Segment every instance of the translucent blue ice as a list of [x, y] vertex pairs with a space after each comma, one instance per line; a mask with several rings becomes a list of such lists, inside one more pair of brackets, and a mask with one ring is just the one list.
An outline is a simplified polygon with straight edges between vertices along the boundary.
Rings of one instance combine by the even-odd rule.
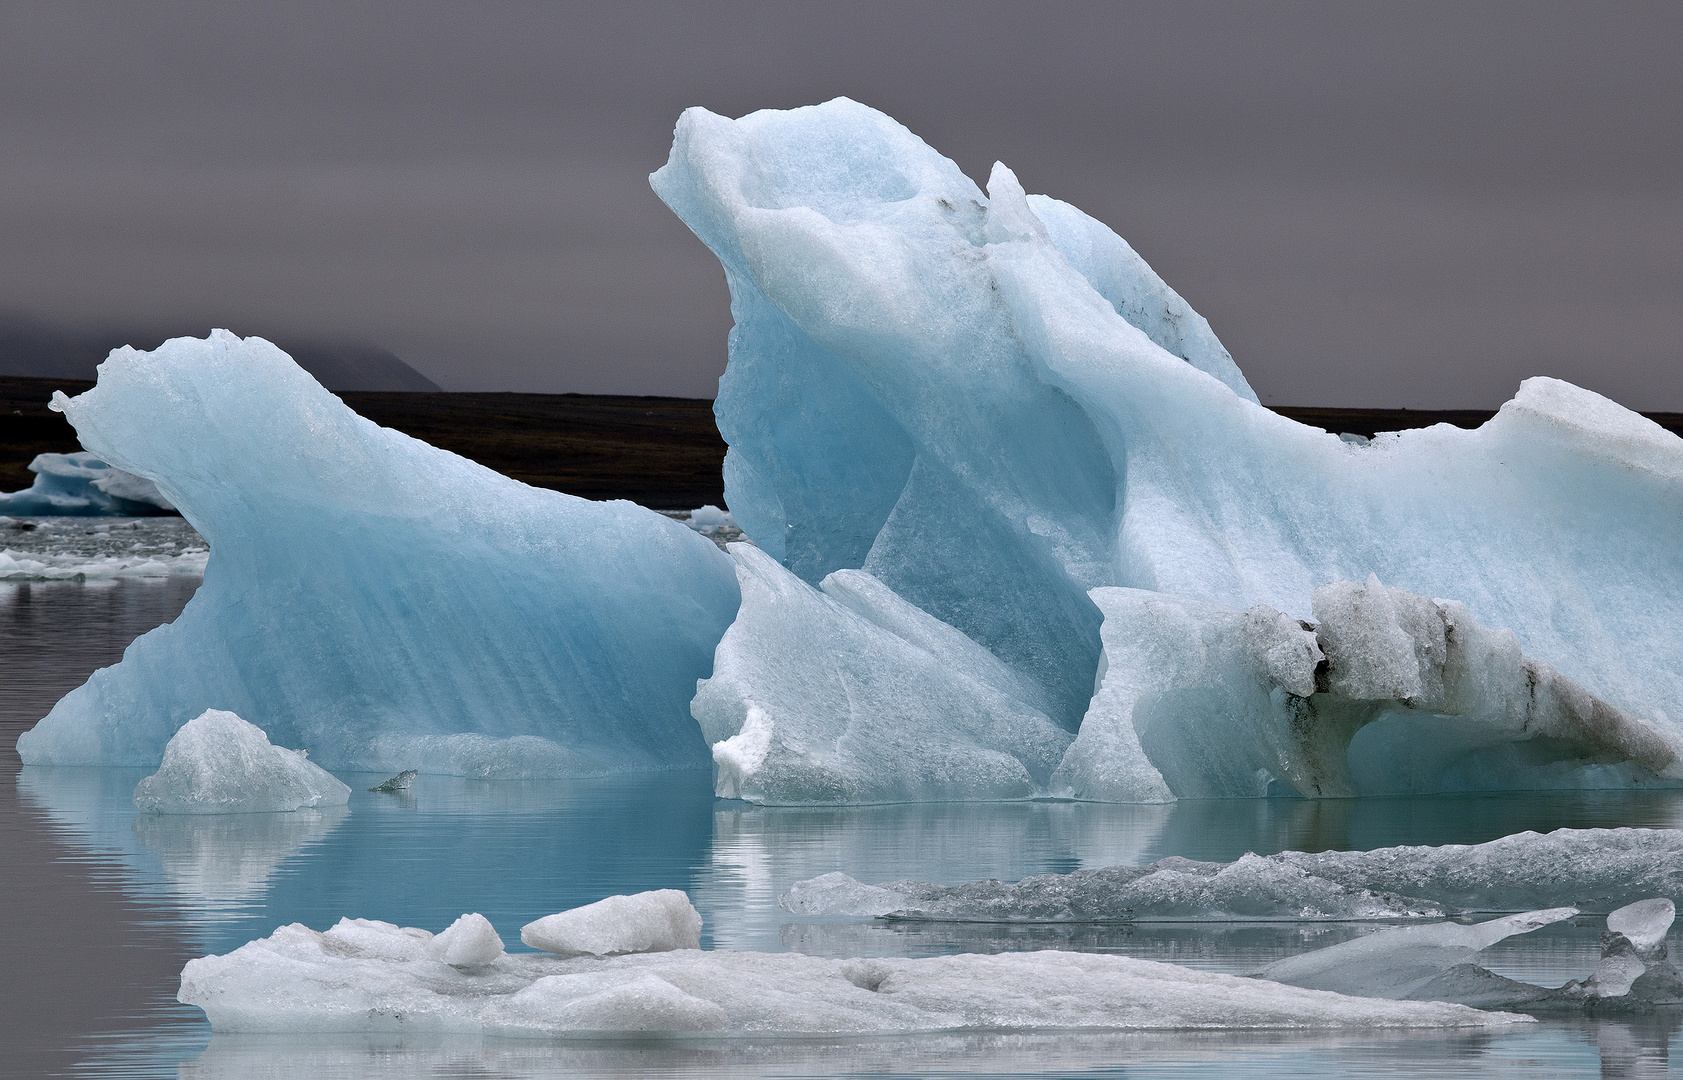
[[681, 524], [627, 502], [597, 503], [531, 487], [359, 417], [270, 343], [218, 331], [207, 340], [175, 339], [150, 353], [119, 349], [101, 366], [98, 386], [75, 399], [55, 398], [88, 448], [118, 467], [153, 480], [211, 545], [204, 583], [178, 619], [136, 640], [120, 663], [97, 673], [18, 741], [25, 763], [156, 765], [176, 728], [210, 708], [229, 710], [262, 727], [277, 744], [305, 749], [323, 766], [393, 772], [404, 769], [489, 776], [552, 775], [705, 766], [708, 752], [687, 709], [697, 680], [710, 674], [713, 648], [735, 615], [739, 595], [732, 561], [709, 540]]
[[[884, 114], [841, 98], [820, 106], [729, 119], [696, 108], [684, 113], [654, 188], [724, 264], [735, 322], [715, 413], [728, 444], [726, 491], [731, 513], [753, 541], [813, 585], [837, 570], [860, 567], [902, 599], [962, 632], [1036, 687], [1048, 717], [1080, 736], [1081, 768], [1062, 770], [1064, 794], [1129, 799], [1262, 794], [1279, 778], [1310, 795], [1481, 787], [1496, 766], [1506, 787], [1674, 783], [1683, 730], [1668, 714], [1683, 697], [1683, 667], [1675, 663], [1683, 624], [1683, 441], [1609, 400], [1556, 379], [1530, 379], [1492, 421], [1476, 432], [1442, 425], [1355, 444], [1264, 410], [1211, 330], [1118, 236], [1069, 205], [1025, 193], [1010, 169], [996, 164], [985, 194], [954, 165]], [[1508, 690], [1473, 695], [1504, 723], [1438, 712], [1474, 699], [1375, 689], [1370, 719], [1347, 745], [1353, 778], [1323, 789], [1281, 767], [1199, 771], [1197, 761], [1154, 762], [1153, 750], [1239, 739], [1237, 758], [1266, 759], [1265, 739], [1317, 692], [1315, 665], [1263, 687], [1261, 723], [1224, 715], [1225, 731], [1161, 738], [1173, 724], [1198, 725], [1212, 710], [1161, 705], [1123, 718], [1157, 717], [1157, 739], [1117, 727], [1103, 746], [1088, 738], [1090, 697], [1127, 662], [1160, 683], [1159, 652], [1194, 657], [1182, 683], [1152, 690], [1160, 697], [1252, 674], [1263, 653], [1200, 651], [1201, 616], [1154, 619], [1151, 635], [1101, 657], [1101, 608], [1089, 590], [1122, 587], [1188, 605], [1277, 620], [1282, 658], [1317, 618], [1317, 589], [1363, 583], [1409, 595], [1404, 614], [1455, 612], [1487, 639], [1490, 671], [1445, 672], [1428, 627], [1397, 626], [1369, 642], [1389, 665], [1421, 671], [1435, 687], [1493, 687], [1514, 672], [1548, 672], [1566, 711], [1594, 730], [1610, 714], [1638, 754], [1533, 730]], [[1455, 758], [1501, 743], [1523, 747], [1457, 773]], [[1346, 672], [1362, 669], [1360, 641], [1345, 650]], [[1418, 764], [1419, 746], [1453, 749]]]
[[143, 516], [174, 512], [174, 508], [150, 481], [110, 466], [92, 453], [82, 451], [68, 454], [46, 453], [37, 455], [27, 467], [37, 475], [30, 488], [8, 493], [0, 493], [0, 514], [23, 516]]

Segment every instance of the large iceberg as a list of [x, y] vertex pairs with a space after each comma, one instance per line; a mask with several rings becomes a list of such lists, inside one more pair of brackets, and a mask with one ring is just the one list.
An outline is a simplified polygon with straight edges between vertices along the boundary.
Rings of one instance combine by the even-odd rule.
[[[726, 495], [734, 518], [763, 550], [811, 585], [853, 569], [985, 648], [1035, 692], [1029, 703], [1077, 737], [1048, 793], [1121, 800], [1265, 794], [1276, 782], [1307, 795], [1676, 782], [1683, 731], [1667, 712], [1683, 694], [1683, 669], [1674, 663], [1683, 619], [1683, 549], [1665, 540], [1683, 510], [1683, 440], [1602, 397], [1554, 379], [1533, 379], [1478, 431], [1441, 426], [1352, 443], [1263, 409], [1210, 329], [1118, 236], [1069, 205], [1025, 193], [1010, 170], [996, 165], [985, 194], [953, 164], [885, 115], [842, 98], [820, 106], [729, 119], [695, 108], [680, 119], [668, 163], [651, 178], [657, 192], [722, 261], [736, 319], [715, 413], [727, 442]], [[799, 693], [786, 665], [770, 662], [731, 690], [742, 702]], [[764, 742], [741, 707], [736, 730], [710, 728], [709, 741]], [[1332, 646], [1342, 663], [1326, 689], [1316, 681]], [[845, 714], [849, 703], [832, 697], [814, 710]]]
[[890, 916], [899, 920], [979, 922], [1109, 922], [1167, 920], [1317, 921], [1439, 918], [1452, 913], [1519, 911], [1566, 903], [1586, 912], [1604, 913], [1643, 897], [1683, 900], [1683, 831], [1622, 828], [1519, 833], [1478, 845], [1408, 846], [1359, 851], [1285, 852], [1267, 856], [1248, 854], [1229, 864], [1173, 857], [1140, 866], [1119, 866], [1032, 876], [1011, 884], [991, 879], [954, 886], [906, 880], [868, 886], [838, 872], [795, 883], [779, 900], [785, 911], [808, 916]]
[[294, 923], [225, 955], [192, 959], [182, 972], [179, 1000], [203, 1008], [214, 1032], [328, 1033], [391, 1032], [587, 1038], [635, 1033], [743, 1038], [936, 1032], [1117, 1031], [1192, 1029], [1351, 1029], [1504, 1026], [1526, 1018], [1451, 1004], [1369, 1000], [1118, 956], [1054, 951], [900, 959], [830, 959], [787, 953], [682, 950], [634, 953], [610, 958], [501, 954], [494, 946], [472, 954], [470, 969], [453, 964], [447, 936], [365, 919], [346, 919], [322, 933]]
[[209, 708], [235, 711], [284, 745], [305, 748], [324, 766], [391, 772], [411, 768], [491, 777], [705, 767], [708, 752], [687, 712], [696, 681], [710, 673], [713, 649], [736, 613], [739, 593], [730, 558], [679, 522], [626, 502], [596, 503], [528, 486], [359, 417], [270, 343], [217, 331], [206, 340], [174, 339], [150, 353], [120, 348], [103, 363], [94, 390], [54, 400], [99, 458], [155, 482], [211, 546], [203, 584], [177, 620], [136, 640], [118, 665], [99, 671], [18, 741], [27, 764], [157, 765], [174, 731]]
[[110, 465], [89, 451], [71, 453], [45, 453], [37, 455], [27, 467], [37, 475], [30, 488], [10, 493], [0, 493], [0, 514], [28, 516], [143, 516], [174, 513], [176, 509], [151, 481]]

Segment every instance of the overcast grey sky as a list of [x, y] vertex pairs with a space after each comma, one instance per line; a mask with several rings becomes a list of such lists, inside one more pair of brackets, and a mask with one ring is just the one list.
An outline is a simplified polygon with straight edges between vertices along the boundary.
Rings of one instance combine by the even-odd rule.
[[1268, 404], [1493, 408], [1529, 373], [1564, 376], [1640, 409], [1683, 410], [1683, 4], [797, 4], [83, 4], [45, 1], [0, 6], [0, 311], [59, 320], [364, 338], [389, 347], [446, 388], [711, 395], [724, 364], [729, 301], [717, 263], [650, 192], [645, 176], [664, 161], [678, 112], [693, 104], [731, 115], [848, 95], [889, 112], [980, 180], [999, 158], [1031, 189], [1072, 201], [1118, 230], [1212, 323]]

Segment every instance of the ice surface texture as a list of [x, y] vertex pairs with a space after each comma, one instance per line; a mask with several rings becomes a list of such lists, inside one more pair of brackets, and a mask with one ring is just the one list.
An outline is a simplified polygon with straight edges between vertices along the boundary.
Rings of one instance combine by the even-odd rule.
[[1335, 1029], [1504, 1026], [1524, 1018], [1448, 1004], [1366, 1000], [1112, 955], [1048, 952], [948, 956], [920, 959], [824, 959], [793, 954], [684, 950], [634, 954], [611, 958], [500, 954], [471, 968], [452, 967], [444, 935], [367, 920], [345, 919], [324, 933], [294, 923], [228, 954], [191, 960], [182, 972], [179, 1000], [203, 1008], [215, 1032], [389, 1032], [584, 1037], [632, 1033], [753, 1037], [879, 1033], [1260, 1028]]
[[1121, 866], [1029, 877], [1015, 883], [983, 881], [953, 887], [909, 880], [866, 886], [839, 872], [795, 884], [779, 901], [784, 910], [803, 915], [893, 916], [913, 920], [997, 922], [1096, 922], [1138, 920], [1351, 920], [1421, 918], [1461, 912], [1517, 911], [1567, 902], [1584, 911], [1606, 912], [1640, 897], [1683, 898], [1683, 831], [1641, 829], [1561, 830], [1546, 834], [1520, 833], [1483, 844], [1384, 848], [1369, 851], [1285, 852], [1265, 857], [1252, 854], [1226, 864], [1171, 857], [1143, 866]]
[[37, 475], [30, 488], [10, 493], [0, 493], [0, 514], [27, 516], [141, 516], [173, 513], [175, 508], [151, 481], [110, 466], [92, 453], [84, 451], [69, 454], [45, 453], [36, 456], [27, 467]]
[[212, 709], [189, 721], [167, 742], [159, 772], [140, 781], [132, 798], [143, 811], [167, 814], [225, 814], [289, 812], [308, 807], [344, 805], [349, 802], [350, 788], [307, 759], [305, 753], [273, 745], [263, 730], [230, 712]]
[[[1533, 379], [1479, 431], [1440, 426], [1354, 444], [1262, 409], [1208, 326], [1109, 230], [1062, 202], [1025, 194], [1010, 170], [996, 165], [986, 192], [891, 118], [842, 98], [821, 106], [728, 119], [694, 108], [680, 119], [668, 163], [652, 177], [656, 191], [721, 259], [732, 294], [731, 358], [716, 401], [731, 512], [755, 543], [810, 585], [852, 568], [986, 648], [1036, 693], [1026, 704], [1080, 737], [1053, 786], [1066, 795], [1124, 800], [1257, 795], [1275, 781], [1308, 794], [1673, 783], [1683, 733], [1664, 710], [1683, 697], [1677, 626], [1683, 626], [1683, 548], [1668, 541], [1683, 513], [1683, 441], [1602, 397], [1554, 379]], [[1370, 637], [1324, 637], [1342, 665], [1320, 701], [1313, 630], [1323, 608], [1330, 623], [1384, 631]], [[1157, 593], [1171, 609], [1146, 619], [1091, 589]], [[1087, 714], [1097, 676], [1132, 690]], [[1282, 728], [1307, 707], [1312, 737], [1282, 746]], [[791, 694], [786, 682], [737, 686], [743, 701]], [[787, 666], [769, 661], [755, 678], [786, 680]], [[1174, 680], [1151, 674], [1157, 660], [1172, 661]], [[1101, 643], [1101, 621], [1126, 623]], [[1521, 694], [1540, 675], [1537, 703]]]
[[611, 896], [594, 903], [542, 918], [521, 928], [521, 941], [530, 947], [564, 956], [602, 956], [699, 948], [702, 919], [683, 891], [666, 889], [625, 896]]
[[717, 763], [717, 791], [720, 796], [776, 803], [1018, 798], [1043, 790], [1072, 737], [1024, 699], [1033, 697], [1032, 688], [976, 642], [895, 595], [867, 572], [838, 571], [813, 588], [753, 545], [732, 544], [742, 592], [742, 609], [717, 649], [713, 676], [701, 684], [691, 707]]
[[527, 486], [357, 416], [271, 344], [218, 331], [207, 340], [175, 339], [151, 353], [119, 349], [101, 366], [98, 386], [75, 399], [55, 398], [86, 444], [106, 461], [154, 480], [212, 547], [203, 585], [177, 620], [136, 640], [122, 660], [64, 698], [18, 745], [28, 763], [157, 765], [174, 730], [209, 707], [234, 711], [330, 767], [516, 776], [704, 766], [708, 755], [687, 708], [697, 680], [710, 672], [713, 649], [737, 610], [738, 589], [729, 557], [684, 525], [626, 502], [595, 503]]

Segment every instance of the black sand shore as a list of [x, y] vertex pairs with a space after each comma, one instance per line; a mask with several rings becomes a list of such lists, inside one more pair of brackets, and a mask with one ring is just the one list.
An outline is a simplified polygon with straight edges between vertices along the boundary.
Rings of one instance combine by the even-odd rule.
[[[691, 509], [704, 504], [724, 505], [721, 467], [726, 447], [713, 421], [712, 402], [706, 399], [560, 394], [413, 392], [345, 392], [339, 396], [356, 411], [374, 421], [472, 459], [523, 482], [592, 499], [629, 499], [657, 509]], [[80, 448], [68, 422], [45, 407], [53, 389], [76, 395], [94, 385], [86, 381], [0, 376], [0, 490], [17, 490], [33, 482], [25, 466], [39, 452], [70, 452]], [[1492, 417], [1495, 410], [1336, 409], [1312, 407], [1274, 407], [1274, 411], [1311, 426], [1365, 436], [1444, 423], [1473, 429]], [[1683, 436], [1683, 413], [1649, 413], [1649, 418]]]

